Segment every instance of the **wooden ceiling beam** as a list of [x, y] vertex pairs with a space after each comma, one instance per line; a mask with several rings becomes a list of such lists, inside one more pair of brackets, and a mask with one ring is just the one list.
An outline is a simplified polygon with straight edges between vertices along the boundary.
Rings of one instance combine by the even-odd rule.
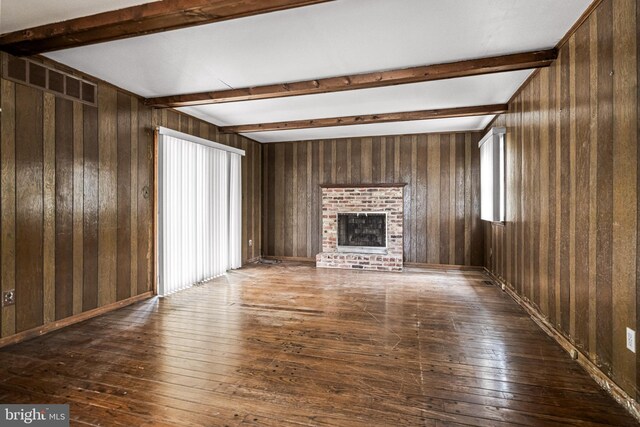
[[464, 117], [499, 114], [508, 112], [508, 104], [495, 104], [489, 105], [439, 109], [366, 115], [351, 116], [292, 121], [269, 123], [241, 125], [222, 127], [221, 130], [224, 133], [245, 133], [315, 128], [394, 122]]
[[276, 98], [325, 93], [415, 83], [519, 70], [547, 67], [557, 58], [557, 49], [536, 51], [437, 64], [385, 71], [278, 84], [244, 88], [151, 98], [146, 100], [147, 105], [160, 108], [190, 106]]
[[321, 3], [333, 0], [163, 0], [139, 5], [22, 30], [0, 35], [0, 50], [19, 56], [30, 55], [155, 33], [271, 12]]

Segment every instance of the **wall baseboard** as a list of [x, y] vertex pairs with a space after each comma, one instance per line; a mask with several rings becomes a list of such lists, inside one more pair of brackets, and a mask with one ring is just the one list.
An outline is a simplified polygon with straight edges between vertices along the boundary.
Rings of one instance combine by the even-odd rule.
[[[484, 272], [486, 268], [479, 266], [451, 265], [443, 264], [438, 264], [416, 263], [406, 262], [402, 265], [406, 267], [423, 268], [434, 270], [443, 270], [466, 271], [477, 271]], [[315, 263], [316, 261], [315, 257], [298, 257], [276, 256], [262, 256], [261, 259], [289, 262], [311, 262]], [[260, 258], [256, 258], [258, 261]]]
[[640, 404], [603, 372], [600, 368], [558, 331], [527, 301], [519, 295], [503, 280], [496, 276], [485, 267], [484, 270], [488, 276], [503, 287], [504, 291], [519, 305], [527, 312], [535, 323], [548, 335], [552, 338], [566, 351], [573, 357], [575, 357], [577, 362], [591, 377], [596, 382], [606, 391], [635, 418], [640, 422]]
[[405, 262], [404, 265], [405, 267], [416, 268], [422, 268], [434, 270], [442, 270], [465, 271], [479, 271], [484, 272], [486, 268], [478, 266], [455, 265], [451, 264], [435, 264], [421, 263]]
[[316, 261], [315, 257], [298, 257], [276, 256], [262, 256], [261, 259], [280, 261], [306, 262], [311, 262], [315, 263]]
[[0, 339], [0, 348], [41, 336], [48, 333], [89, 319], [150, 298], [154, 296], [154, 293], [150, 291], [133, 297], [110, 304], [53, 322]]

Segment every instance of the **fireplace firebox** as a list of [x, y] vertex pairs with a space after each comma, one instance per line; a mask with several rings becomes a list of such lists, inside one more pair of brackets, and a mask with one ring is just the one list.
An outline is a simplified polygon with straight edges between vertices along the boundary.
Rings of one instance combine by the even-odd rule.
[[382, 254], [386, 253], [387, 242], [386, 241], [386, 213], [364, 213], [338, 213], [338, 233], [338, 239], [337, 248], [338, 252], [375, 253]]

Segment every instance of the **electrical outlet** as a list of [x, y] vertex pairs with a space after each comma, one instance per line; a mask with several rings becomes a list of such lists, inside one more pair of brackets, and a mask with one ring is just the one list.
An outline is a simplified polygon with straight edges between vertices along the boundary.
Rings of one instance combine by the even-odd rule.
[[251, 240], [248, 241], [248, 246], [251, 247], [253, 246], [253, 241]]
[[626, 330], [626, 345], [629, 350], [635, 353], [636, 353], [636, 344], [635, 331], [632, 329], [627, 327]]
[[4, 292], [3, 291], [2, 306], [4, 307], [12, 305], [16, 304], [15, 303], [15, 289]]

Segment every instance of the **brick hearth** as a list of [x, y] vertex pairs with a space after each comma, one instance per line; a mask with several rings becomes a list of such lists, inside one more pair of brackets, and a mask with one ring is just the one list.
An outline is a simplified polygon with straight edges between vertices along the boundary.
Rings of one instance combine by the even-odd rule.
[[[356, 269], [383, 271], [402, 271], [403, 265], [403, 211], [404, 203], [403, 196], [404, 184], [384, 185], [371, 184], [366, 186], [349, 187], [339, 186], [332, 187], [328, 186], [322, 188], [322, 245], [323, 251], [316, 256], [316, 266], [323, 268], [333, 268]], [[370, 213], [387, 213], [387, 254], [376, 254], [337, 252], [337, 219], [338, 213], [355, 213], [353, 212]]]

